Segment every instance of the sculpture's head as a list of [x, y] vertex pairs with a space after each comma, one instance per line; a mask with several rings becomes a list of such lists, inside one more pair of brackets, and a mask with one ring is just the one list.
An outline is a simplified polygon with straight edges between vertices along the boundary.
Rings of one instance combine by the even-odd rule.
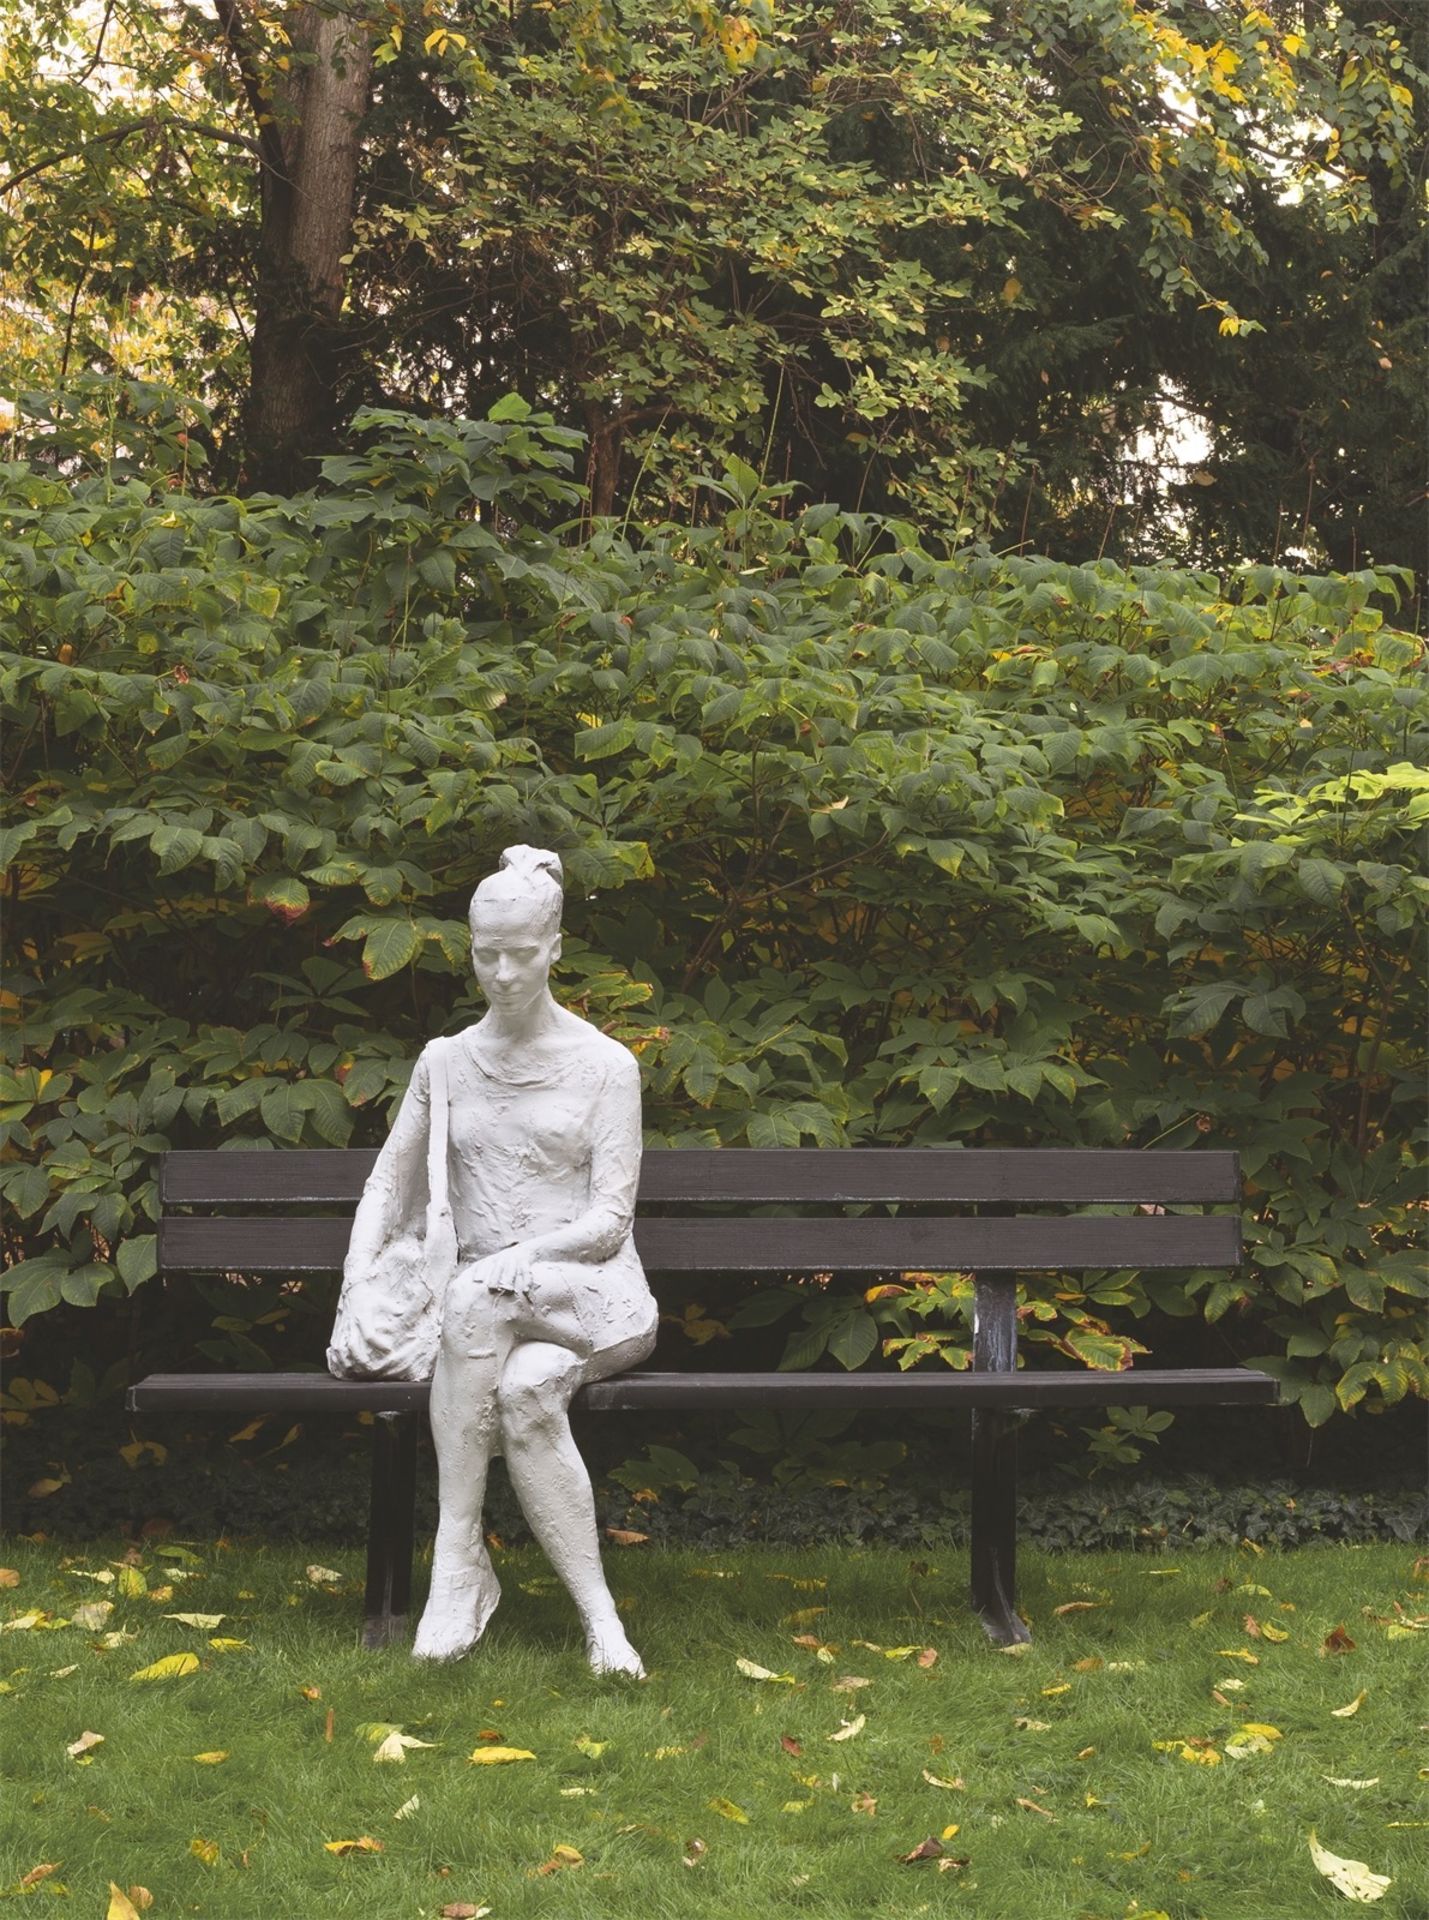
[[546, 990], [549, 972], [561, 952], [562, 868], [557, 853], [518, 844], [503, 851], [499, 870], [482, 881], [472, 897], [469, 916], [474, 973], [490, 1006], [514, 1014], [532, 1003]]

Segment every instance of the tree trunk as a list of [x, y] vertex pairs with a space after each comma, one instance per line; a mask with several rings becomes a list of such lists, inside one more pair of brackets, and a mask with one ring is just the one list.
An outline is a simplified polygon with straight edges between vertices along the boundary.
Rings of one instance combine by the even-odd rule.
[[[292, 492], [311, 482], [315, 457], [330, 447], [337, 423], [337, 389], [344, 356], [341, 319], [345, 280], [342, 257], [351, 247], [361, 119], [366, 107], [372, 64], [372, 31], [364, 16], [302, 5], [285, 16], [292, 43], [292, 76], [280, 97], [255, 77], [251, 60], [244, 69], [252, 104], [261, 100], [271, 116], [265, 127], [262, 203], [255, 324], [251, 347], [250, 384], [244, 420], [246, 485], [258, 489]], [[239, 65], [246, 61], [236, 0], [215, 0]]]
[[586, 409], [588, 448], [586, 482], [589, 492], [588, 514], [592, 519], [612, 516], [615, 511], [624, 435], [624, 420], [618, 415], [609, 417], [598, 404], [591, 402]]

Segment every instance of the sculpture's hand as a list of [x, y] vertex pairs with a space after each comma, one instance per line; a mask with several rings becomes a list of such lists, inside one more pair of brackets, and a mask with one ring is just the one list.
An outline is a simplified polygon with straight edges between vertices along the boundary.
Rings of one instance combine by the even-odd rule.
[[529, 1288], [531, 1277], [529, 1258], [520, 1245], [504, 1249], [479, 1261], [475, 1277], [492, 1292], [525, 1297]]

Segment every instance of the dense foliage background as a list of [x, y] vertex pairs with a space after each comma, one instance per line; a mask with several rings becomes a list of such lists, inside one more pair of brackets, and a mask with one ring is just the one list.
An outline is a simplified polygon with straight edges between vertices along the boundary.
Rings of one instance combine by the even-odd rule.
[[[376, 1143], [422, 1040], [478, 1011], [463, 952], [466, 897], [512, 838], [559, 846], [571, 881], [561, 993], [640, 1052], [652, 1140], [1230, 1145], [1246, 1168], [1251, 1261], [1239, 1277], [1105, 1275], [1028, 1286], [1024, 1338], [1035, 1363], [1259, 1360], [1314, 1427], [1425, 1394], [1421, 990], [1425, 713], [1429, 12], [1401, 0], [169, 0], [0, 0], [0, 615], [6, 960], [0, 1152], [8, 1424], [105, 1432], [128, 1473], [163, 1445], [87, 1419], [143, 1367], [320, 1363], [333, 1287], [153, 1283], [153, 1169], [165, 1145]], [[849, 1290], [723, 1283], [668, 1300], [667, 1355], [822, 1366], [967, 1364], [967, 1278], [938, 1274]], [[729, 1438], [778, 1474], [868, 1485], [898, 1438], [752, 1420]], [[718, 1503], [710, 1450], [666, 1431], [617, 1485]], [[1093, 1467], [1133, 1464], [1168, 1417], [1123, 1409], [1087, 1435]]]
[[[503, 843], [522, 838], [561, 849], [570, 886], [562, 994], [640, 1052], [651, 1141], [780, 1145], [839, 1142], [1235, 1146], [1247, 1177], [1249, 1262], [1243, 1274], [1030, 1280], [1027, 1338], [1089, 1365], [1119, 1366], [1184, 1320], [1224, 1356], [1271, 1366], [1311, 1423], [1425, 1392], [1423, 1264], [1413, 1246], [1424, 1058], [1416, 943], [1429, 885], [1415, 867], [1429, 806], [1422, 643], [1384, 620], [1400, 591], [1393, 576], [1299, 577], [1256, 566], [1227, 578], [946, 551], [905, 523], [792, 504], [731, 462], [707, 523], [565, 542], [544, 529], [576, 507], [573, 436], [511, 399], [483, 423], [365, 415], [362, 450], [326, 461], [321, 491], [245, 502], [186, 490], [182, 417], [148, 392], [132, 458], [8, 465], [0, 498], [0, 684], [8, 714], [8, 1053], [4, 1100], [8, 1312], [22, 1342], [42, 1319], [145, 1290], [153, 1272], [154, 1157], [164, 1146], [376, 1142], [423, 1039], [474, 1017], [463, 910]], [[788, 1364], [968, 1364], [968, 1281], [955, 1274], [892, 1279], [862, 1295], [812, 1284], [708, 1293], [682, 1315], [692, 1341], [783, 1320]], [[215, 1283], [175, 1290], [133, 1338], [148, 1358], [194, 1335], [178, 1291], [202, 1301], [201, 1352], [229, 1365], [321, 1357], [332, 1288]]]
[[362, 403], [476, 417], [513, 389], [583, 431], [591, 509], [659, 521], [704, 511], [696, 476], [731, 453], [844, 508], [892, 510], [1057, 557], [1224, 566], [1248, 559], [1355, 570], [1370, 563], [1426, 570], [1425, 99], [1429, 14], [1416, 0], [779, 0], [291, 0], [118, 0], [78, 10], [63, 0], [0, 0], [6, 45], [0, 73], [0, 351], [6, 394], [66, 387], [85, 369], [168, 379], [210, 406], [203, 446], [224, 483], [299, 488]]

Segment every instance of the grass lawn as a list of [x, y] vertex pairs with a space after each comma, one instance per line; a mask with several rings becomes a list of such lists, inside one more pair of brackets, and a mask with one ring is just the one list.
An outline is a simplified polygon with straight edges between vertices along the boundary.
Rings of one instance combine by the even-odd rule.
[[[1, 1616], [0, 1892], [88, 1920], [105, 1920], [110, 1884], [151, 1890], [154, 1920], [185, 1913], [262, 1920], [305, 1914], [391, 1920], [491, 1910], [492, 1920], [960, 1914], [991, 1920], [1304, 1920], [1353, 1908], [1313, 1861], [1309, 1841], [1391, 1878], [1375, 1909], [1388, 1920], [1429, 1917], [1429, 1569], [1410, 1547], [1314, 1548], [1286, 1554], [1025, 1556], [1022, 1595], [1037, 1641], [1014, 1655], [992, 1649], [964, 1608], [964, 1556], [924, 1563], [889, 1549], [719, 1554], [612, 1548], [612, 1582], [652, 1673], [645, 1684], [589, 1677], [566, 1599], [534, 1551], [498, 1555], [506, 1596], [484, 1646], [459, 1667], [419, 1668], [401, 1651], [359, 1652], [360, 1556], [330, 1555], [331, 1580], [293, 1551], [161, 1542], [128, 1568], [120, 1545], [79, 1555], [16, 1538], [5, 1549]], [[400, 1764], [376, 1758], [390, 1727], [418, 1740]], [[192, 1670], [148, 1680], [131, 1676], [173, 1655], [194, 1655]], [[500, 1747], [535, 1757], [471, 1764]]]

